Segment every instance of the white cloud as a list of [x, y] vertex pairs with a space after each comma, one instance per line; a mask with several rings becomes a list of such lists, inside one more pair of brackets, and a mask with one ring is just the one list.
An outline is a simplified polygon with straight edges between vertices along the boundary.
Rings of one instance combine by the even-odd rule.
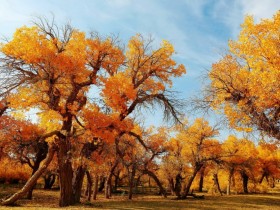
[[215, 0], [215, 5], [212, 14], [214, 18], [219, 19], [227, 26], [229, 30], [231, 30], [232, 37], [236, 38], [239, 33], [240, 29], [240, 24], [242, 24], [246, 15], [253, 15], [257, 22], [264, 18], [271, 18], [280, 8], [280, 1], [278, 0], [235, 0], [231, 1], [219, 0]]
[[246, 15], [253, 15], [257, 21], [259, 21], [264, 18], [272, 18], [272, 17], [280, 8], [280, 1], [278, 0], [245, 0], [239, 0], [239, 2], [243, 9], [243, 14]]

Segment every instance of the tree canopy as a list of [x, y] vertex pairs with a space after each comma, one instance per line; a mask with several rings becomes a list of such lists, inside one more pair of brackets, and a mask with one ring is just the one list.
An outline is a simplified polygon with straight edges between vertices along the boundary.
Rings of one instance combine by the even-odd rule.
[[231, 126], [239, 130], [251, 131], [255, 127], [259, 130], [264, 132], [269, 136], [274, 138], [280, 140], [280, 94], [279, 84], [280, 76], [280, 70], [279, 41], [280, 33], [279, 29], [280, 25], [280, 12], [277, 12], [272, 19], [266, 19], [255, 25], [253, 17], [248, 16], [242, 25], [241, 31], [237, 41], [229, 41], [229, 52], [219, 61], [213, 64], [209, 76], [211, 83], [207, 89], [205, 98], [213, 108], [223, 110], [229, 121]]

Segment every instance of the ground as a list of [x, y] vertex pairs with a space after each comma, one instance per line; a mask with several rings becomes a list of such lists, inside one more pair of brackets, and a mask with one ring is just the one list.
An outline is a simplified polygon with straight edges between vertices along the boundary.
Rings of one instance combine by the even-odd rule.
[[[216, 209], [231, 209], [229, 210], [238, 209], [263, 209], [280, 210], [280, 193], [256, 194], [242, 195], [218, 196], [208, 195], [206, 192], [205, 199], [196, 199], [190, 198], [186, 200], [175, 200], [174, 197], [163, 198], [159, 196], [154, 195], [144, 196], [136, 195], [132, 201], [127, 200], [125, 195], [114, 196], [108, 200], [103, 198], [103, 194], [99, 194], [98, 200], [90, 202], [84, 202], [78, 205], [69, 207], [63, 209], [103, 209], [101, 210], [109, 209], [132, 210], [150, 210], [154, 209], [158, 210], [195, 209], [205, 209], [209, 210]], [[34, 192], [34, 198], [32, 201], [24, 199], [17, 202], [17, 206], [13, 207], [0, 207], [0, 209], [6, 210], [11, 209], [15, 210], [56, 209], [61, 209], [58, 206], [58, 200], [59, 192], [54, 190], [45, 191], [47, 190], [36, 189]], [[0, 198], [2, 198], [16, 189], [11, 190], [9, 187], [0, 187]]]

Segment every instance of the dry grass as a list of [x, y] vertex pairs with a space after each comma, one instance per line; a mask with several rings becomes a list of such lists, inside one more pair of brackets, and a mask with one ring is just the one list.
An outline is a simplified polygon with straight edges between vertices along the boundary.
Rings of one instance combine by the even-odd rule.
[[[103, 198], [103, 195], [99, 195], [98, 201], [84, 202], [80, 205], [68, 207], [62, 209], [103, 209], [138, 210], [150, 210], [154, 209], [158, 210], [195, 209], [205, 209], [209, 210], [214, 209], [231, 209], [229, 210], [238, 209], [263, 209], [280, 210], [280, 193], [274, 193], [272, 194], [237, 195], [225, 196], [211, 196], [206, 194], [204, 200], [190, 198], [186, 200], [176, 200], [171, 197], [165, 199], [159, 196], [135, 196], [133, 201], [129, 201], [125, 196], [115, 196], [111, 199], [108, 200]], [[58, 204], [59, 191], [47, 191], [38, 189], [34, 191], [34, 198], [32, 201], [28, 200], [21, 200], [17, 202], [18, 206], [12, 207], [0, 207], [1, 210], [13, 209], [18, 210], [22, 210], [26, 209], [30, 210], [45, 209], [59, 209]], [[0, 198], [2, 198], [6, 195], [11, 193], [16, 190], [15, 188], [9, 189], [0, 187]]]

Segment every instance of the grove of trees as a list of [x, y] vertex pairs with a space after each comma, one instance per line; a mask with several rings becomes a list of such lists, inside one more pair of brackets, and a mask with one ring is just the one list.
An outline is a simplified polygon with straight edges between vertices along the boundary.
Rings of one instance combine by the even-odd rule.
[[[172, 80], [186, 73], [184, 65], [176, 63], [174, 59], [175, 50], [170, 42], [163, 40], [159, 46], [155, 47], [152, 39], [138, 34], [132, 37], [124, 47], [117, 36], [103, 37], [95, 32], [87, 34], [67, 24], [61, 27], [54, 22], [39, 17], [32, 26], [24, 26], [16, 30], [12, 38], [0, 44], [0, 163], [0, 183], [23, 182], [23, 188], [13, 195], [1, 201], [1, 205], [11, 205], [24, 196], [31, 200], [33, 191], [40, 177], [45, 189], [51, 189], [56, 183], [60, 191], [59, 206], [69, 206], [80, 202], [83, 196], [89, 201], [97, 198], [98, 193], [103, 191], [106, 198], [110, 198], [113, 192], [120, 192], [123, 185], [127, 186], [128, 199], [133, 199], [133, 193], [148, 185], [154, 185], [160, 194], [165, 197], [171, 195], [183, 200], [189, 196], [197, 197], [193, 190], [201, 192], [205, 191], [221, 194], [259, 192], [275, 187], [276, 182], [280, 177], [280, 152], [279, 148], [280, 132], [280, 11], [271, 19], [255, 24], [253, 18], [248, 16], [243, 24], [238, 40], [229, 42], [229, 51], [218, 62], [213, 64], [209, 74], [210, 83], [205, 89], [199, 103], [225, 115], [231, 128], [244, 132], [255, 132], [259, 135], [257, 143], [246, 137], [231, 135], [221, 140], [219, 126], [212, 126], [205, 118], [198, 118], [189, 122], [184, 115], [184, 108], [187, 104], [172, 91]], [[146, 127], [141, 124], [139, 113], [146, 109], [154, 109], [162, 107], [165, 120], [174, 123], [169, 127]], [[29, 120], [28, 115], [36, 112], [36, 120]]]

